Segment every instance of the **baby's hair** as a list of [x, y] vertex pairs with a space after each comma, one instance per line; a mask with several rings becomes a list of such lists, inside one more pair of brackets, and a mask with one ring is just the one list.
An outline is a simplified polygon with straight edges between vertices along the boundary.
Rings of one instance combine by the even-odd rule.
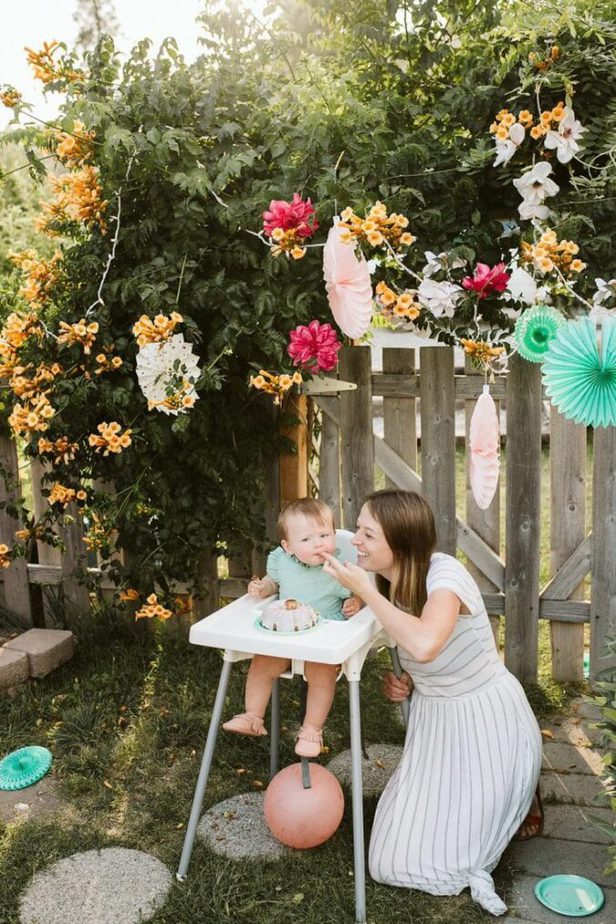
[[295, 515], [300, 514], [319, 523], [330, 524], [335, 527], [333, 514], [330, 508], [322, 501], [318, 499], [305, 497], [291, 501], [284, 505], [278, 517], [277, 526], [278, 535], [280, 541], [287, 538], [287, 523], [289, 518]]

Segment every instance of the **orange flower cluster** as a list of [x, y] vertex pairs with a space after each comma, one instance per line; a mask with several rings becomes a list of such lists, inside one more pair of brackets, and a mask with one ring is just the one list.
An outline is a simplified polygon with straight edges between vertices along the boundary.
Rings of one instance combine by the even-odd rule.
[[136, 589], [132, 588], [127, 588], [119, 593], [119, 597], [122, 602], [131, 602], [139, 599], [139, 593]]
[[3, 542], [0, 546], [0, 568], [7, 568], [11, 565], [10, 551], [9, 547], [5, 544]]
[[506, 141], [509, 137], [511, 128], [518, 122], [525, 130], [533, 124], [533, 114], [528, 110], [521, 110], [517, 116], [510, 112], [507, 108], [504, 108], [495, 115], [495, 120], [490, 126], [490, 132], [495, 135], [496, 141]]
[[123, 362], [119, 356], [109, 357], [103, 353], [99, 353], [95, 358], [98, 365], [95, 371], [96, 375], [111, 371], [115, 371], [121, 367]]
[[38, 449], [39, 455], [49, 453], [54, 455], [53, 464], [67, 463], [73, 460], [79, 447], [77, 443], [70, 442], [67, 437], [60, 437], [53, 442], [41, 436], [38, 441]]
[[289, 254], [293, 259], [298, 260], [304, 257], [306, 253], [306, 247], [301, 245], [304, 239], [298, 234], [297, 228], [292, 228], [285, 230], [281, 228], [275, 228], [271, 234], [271, 238], [275, 243], [271, 248], [271, 252], [272, 256], [277, 257], [284, 253]]
[[88, 131], [82, 121], [75, 120], [72, 133], [60, 132], [57, 136], [58, 142], [55, 151], [57, 157], [64, 164], [70, 167], [80, 167], [93, 156], [93, 147], [92, 143], [96, 135], [95, 131]]
[[6, 108], [13, 108], [21, 102], [22, 98], [22, 94], [15, 88], [11, 86], [7, 86], [4, 90], [0, 91], [0, 101]]
[[560, 50], [558, 46], [555, 45], [551, 47], [549, 54], [546, 58], [541, 58], [540, 55], [535, 52], [531, 52], [529, 55], [529, 61], [536, 70], [544, 71], [548, 70], [560, 57]]
[[345, 234], [341, 235], [341, 240], [348, 242], [359, 241], [373, 247], [384, 247], [387, 243], [397, 252], [403, 247], [410, 247], [416, 239], [411, 233], [405, 231], [409, 223], [408, 218], [401, 214], [394, 213], [388, 214], [385, 205], [378, 201], [372, 207], [364, 219], [356, 215], [352, 208], [348, 207], [342, 212], [341, 217], [340, 227], [346, 229]]
[[60, 43], [56, 41], [44, 42], [41, 50], [37, 52], [29, 48], [26, 48], [28, 63], [33, 67], [34, 77], [46, 85], [59, 80], [74, 82], [84, 79], [84, 72], [74, 69], [66, 62], [54, 60], [54, 55], [60, 47]]
[[21, 347], [30, 336], [35, 335], [39, 336], [42, 335], [42, 330], [34, 313], [25, 314], [13, 312], [8, 316], [0, 333], [0, 356], [9, 360], [11, 354], [17, 349]]
[[104, 523], [99, 515], [94, 511], [90, 510], [88, 516], [89, 521], [90, 521], [87, 534], [83, 537], [83, 541], [89, 551], [94, 551], [102, 549], [109, 546], [111, 542], [111, 531]]
[[173, 615], [172, 611], [165, 608], [158, 602], [157, 594], [153, 593], [147, 597], [146, 603], [139, 608], [135, 614], [135, 619], [146, 618], [159, 618], [163, 620], [167, 620]]
[[41, 386], [53, 381], [56, 375], [60, 373], [62, 369], [57, 363], [50, 367], [44, 364], [40, 364], [36, 369], [33, 376], [29, 378], [25, 375], [33, 368], [31, 365], [25, 366], [14, 365], [12, 376], [9, 381], [9, 386], [15, 395], [20, 398], [24, 398], [30, 400], [38, 393]]
[[8, 254], [10, 260], [25, 274], [25, 282], [19, 290], [19, 295], [26, 299], [35, 308], [39, 308], [49, 299], [51, 292], [59, 277], [59, 266], [63, 258], [62, 252], [58, 249], [49, 260], [39, 257], [34, 250], [29, 249], [18, 253], [12, 252]]
[[475, 341], [461, 338], [460, 342], [464, 348], [464, 352], [476, 362], [488, 367], [493, 361], [504, 353], [505, 347], [492, 347], [489, 343], [482, 341]]
[[89, 445], [95, 448], [95, 452], [102, 452], [103, 456], [107, 456], [111, 453], [115, 454], [119, 454], [132, 443], [131, 436], [132, 430], [126, 429], [122, 435], [121, 430], [121, 425], [116, 422], [107, 423], [103, 421], [97, 428], [100, 435], [90, 434], [88, 438]]
[[90, 353], [100, 326], [95, 322], [86, 325], [85, 319], [81, 319], [78, 323], [70, 324], [63, 321], [58, 325], [61, 332], [58, 337], [58, 343], [70, 345], [77, 343], [82, 344], [86, 356]]
[[530, 133], [532, 138], [536, 140], [540, 139], [552, 130], [558, 131], [559, 124], [565, 117], [565, 105], [564, 101], [559, 101], [553, 109], [542, 111], [540, 115], [540, 119], [538, 124], [532, 128]]
[[405, 290], [402, 294], [398, 295], [382, 281], [376, 287], [375, 291], [377, 303], [381, 314], [390, 321], [401, 320], [415, 320], [419, 315], [421, 311], [421, 306], [416, 300], [416, 290]]
[[250, 377], [250, 386], [263, 391], [267, 394], [274, 396], [274, 405], [280, 405], [283, 397], [294, 384], [301, 384], [302, 380], [302, 375], [298, 372], [293, 373], [293, 375], [285, 374], [276, 375], [265, 370], [260, 370], [259, 375]]
[[33, 539], [39, 539], [43, 536], [44, 530], [41, 525], [28, 528], [20, 529], [15, 531], [14, 536], [17, 541], [23, 542], [27, 542]]
[[192, 384], [186, 379], [182, 379], [182, 381], [176, 392], [167, 396], [161, 401], [148, 400], [148, 410], [152, 410], [159, 406], [170, 410], [189, 409], [194, 406], [196, 398], [195, 394], [187, 394], [188, 390], [193, 388]]
[[522, 263], [531, 263], [542, 273], [547, 273], [557, 269], [568, 275], [581, 272], [585, 269], [586, 264], [576, 257], [580, 247], [574, 242], [566, 240], [559, 241], [556, 233], [552, 230], [546, 230], [535, 244], [522, 241], [520, 248], [520, 255]]
[[82, 489], [77, 490], [69, 487], [64, 486], [57, 482], [53, 484], [48, 497], [49, 504], [52, 505], [58, 503], [65, 507], [70, 503], [74, 501], [85, 501], [87, 497], [86, 491]]
[[56, 197], [54, 201], [42, 204], [43, 215], [36, 221], [36, 229], [52, 237], [58, 236], [60, 230], [58, 226], [68, 222], [84, 223], [89, 229], [97, 225], [102, 234], [106, 233], [106, 224], [104, 216], [108, 205], [108, 200], [103, 199], [102, 187], [99, 181], [99, 168], [84, 164], [80, 171], [50, 178]]
[[45, 432], [49, 426], [48, 422], [56, 413], [43, 392], [31, 398], [27, 404], [16, 403], [8, 420], [9, 425], [16, 435], [25, 434], [30, 434], [35, 431]]
[[183, 316], [174, 310], [169, 317], [160, 314], [155, 317], [153, 321], [146, 315], [142, 315], [134, 325], [132, 329], [134, 335], [137, 339], [137, 345], [142, 346], [149, 343], [166, 341], [173, 333], [177, 325], [183, 322]]

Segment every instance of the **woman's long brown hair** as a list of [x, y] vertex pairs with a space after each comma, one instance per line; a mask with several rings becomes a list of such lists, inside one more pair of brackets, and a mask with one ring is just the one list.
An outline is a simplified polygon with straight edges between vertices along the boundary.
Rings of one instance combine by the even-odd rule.
[[436, 547], [436, 531], [433, 513], [428, 503], [418, 493], [402, 490], [385, 490], [372, 493], [365, 502], [370, 512], [379, 523], [394, 557], [393, 577], [391, 583], [377, 574], [377, 586], [380, 592], [396, 605], [402, 607], [415, 616], [420, 616], [427, 599], [426, 581], [431, 557]]

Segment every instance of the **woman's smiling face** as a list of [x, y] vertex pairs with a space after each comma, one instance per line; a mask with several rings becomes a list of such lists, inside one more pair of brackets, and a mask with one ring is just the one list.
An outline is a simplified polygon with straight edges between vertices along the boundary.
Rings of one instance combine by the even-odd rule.
[[358, 564], [366, 570], [372, 572], [377, 572], [387, 579], [390, 579], [394, 564], [394, 555], [385, 538], [381, 525], [372, 514], [365, 503], [361, 509], [357, 522], [357, 530], [351, 543], [356, 547], [358, 556]]

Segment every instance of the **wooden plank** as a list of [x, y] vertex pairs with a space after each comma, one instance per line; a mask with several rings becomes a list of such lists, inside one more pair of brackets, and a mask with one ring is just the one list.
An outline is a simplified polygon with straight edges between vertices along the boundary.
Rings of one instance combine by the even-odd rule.
[[[340, 450], [340, 433], [339, 426], [331, 416], [322, 409], [321, 422], [321, 440], [319, 460], [319, 498], [325, 502], [333, 512], [336, 525], [342, 523], [341, 500], [340, 467], [341, 463]], [[339, 399], [335, 397], [325, 399], [326, 404], [330, 403], [336, 407], [336, 417], [340, 418]], [[322, 407], [320, 400], [318, 404]]]
[[591, 587], [590, 643], [590, 675], [593, 680], [601, 670], [616, 667], [616, 656], [607, 656], [605, 649], [605, 638], [616, 636], [616, 569], [615, 560], [616, 538], [616, 426], [594, 429], [593, 446], [594, 463], [593, 472], [593, 553]]
[[[13, 561], [7, 569], [3, 569], [5, 602], [6, 609], [26, 628], [33, 626], [33, 616], [27, 572], [27, 563], [25, 558], [21, 557]], [[9, 480], [8, 486], [0, 474], [0, 502], [14, 502], [19, 495], [19, 475], [17, 451], [15, 442], [11, 438], [0, 436], [0, 456]], [[15, 531], [21, 528], [22, 524], [4, 510], [0, 510], [0, 542], [11, 549], [15, 543]]]
[[[479, 508], [473, 495], [470, 484], [470, 461], [471, 457], [469, 439], [471, 420], [476, 404], [476, 400], [465, 400], [466, 467], [466, 519], [469, 526], [498, 556], [500, 551], [500, 480], [493, 498], [487, 509]], [[477, 583], [480, 590], [487, 593], [498, 589], [497, 585], [484, 575], [482, 571], [469, 558], [468, 563], [468, 570]], [[497, 648], [499, 646], [501, 623], [500, 615], [489, 612], [490, 620]], [[465, 367], [467, 374], [471, 374], [473, 368], [470, 358], [465, 356]], [[499, 402], [496, 407], [499, 414]], [[492, 394], [492, 385], [490, 389]]]
[[539, 597], [541, 420], [541, 378], [540, 365], [527, 362], [515, 354], [510, 360], [507, 404], [506, 505], [506, 567], [505, 664], [520, 681], [537, 682]]
[[563, 563], [555, 574], [541, 592], [541, 598], [556, 600], [562, 600], [569, 599], [582, 580], [591, 569], [592, 561], [592, 532], [575, 548], [569, 557]]
[[454, 359], [453, 348], [425, 347], [420, 350], [421, 470], [425, 496], [433, 510], [436, 522], [438, 550], [455, 555], [456, 541], [455, 474], [455, 432]]
[[284, 402], [284, 417], [296, 418], [297, 422], [280, 427], [280, 433], [290, 441], [294, 446], [293, 451], [281, 453], [279, 462], [280, 468], [280, 501], [281, 505], [298, 498], [308, 496], [308, 399], [306, 395], [290, 394]]
[[[413, 469], [417, 469], [417, 447], [416, 402], [413, 398], [397, 397], [385, 397], [383, 401], [383, 415], [384, 437], [389, 446]], [[385, 373], [411, 375], [414, 369], [415, 357], [414, 350], [395, 348], [383, 348], [383, 369]], [[386, 487], [395, 487], [394, 481], [386, 478]]]
[[218, 609], [220, 605], [220, 583], [218, 577], [218, 558], [216, 554], [205, 550], [200, 557], [198, 572], [198, 579], [201, 586], [201, 592], [192, 596], [192, 605], [193, 615], [196, 620], [203, 618]]
[[[456, 538], [457, 546], [490, 580], [499, 590], [503, 590], [505, 585], [505, 568], [504, 564], [497, 554], [465, 523], [456, 517]], [[423, 483], [421, 477], [406, 464], [385, 442], [382, 438], [375, 436], [374, 441], [376, 462], [383, 471], [392, 481], [396, 486], [404, 490], [416, 491], [423, 494]]]
[[341, 349], [339, 370], [340, 378], [357, 384], [356, 391], [345, 391], [340, 394], [341, 492], [342, 524], [343, 528], [354, 530], [358, 513], [365, 498], [374, 488], [374, 455], [372, 431], [371, 351], [368, 346], [352, 346]]
[[[408, 375], [387, 373], [383, 372], [372, 374], [373, 394], [377, 396], [396, 398], [416, 398], [420, 396], [420, 388], [421, 376], [417, 374]], [[457, 399], [477, 398], [481, 394], [484, 382], [483, 375], [454, 375], [454, 394]], [[499, 379], [490, 387], [494, 398], [503, 399], [506, 394], [506, 387], [505, 380]]]
[[552, 620], [561, 621], [569, 623], [578, 622], [589, 622], [590, 616], [590, 603], [586, 601], [568, 600], [540, 600], [539, 612], [540, 618], [546, 618]]
[[62, 596], [63, 604], [68, 614], [73, 618], [85, 615], [90, 607], [90, 601], [89, 592], [83, 582], [87, 571], [87, 551], [83, 538], [84, 534], [82, 516], [77, 504], [73, 502], [65, 508], [65, 525], [60, 527], [60, 535], [65, 547], [61, 561], [62, 587]]
[[[584, 541], [585, 533], [586, 428], [565, 418], [553, 405], [550, 412], [551, 529], [550, 552], [551, 571], [554, 576]], [[552, 674], [555, 680], [583, 682], [584, 625], [551, 621]], [[583, 579], [590, 565], [589, 552], [583, 560], [587, 567], [572, 586], [566, 587], [570, 591], [566, 596], [579, 600], [583, 599]], [[564, 577], [561, 572], [559, 582], [552, 587], [548, 597], [555, 597], [554, 588], [560, 595]], [[579, 560], [579, 556], [570, 567], [570, 575]]]

